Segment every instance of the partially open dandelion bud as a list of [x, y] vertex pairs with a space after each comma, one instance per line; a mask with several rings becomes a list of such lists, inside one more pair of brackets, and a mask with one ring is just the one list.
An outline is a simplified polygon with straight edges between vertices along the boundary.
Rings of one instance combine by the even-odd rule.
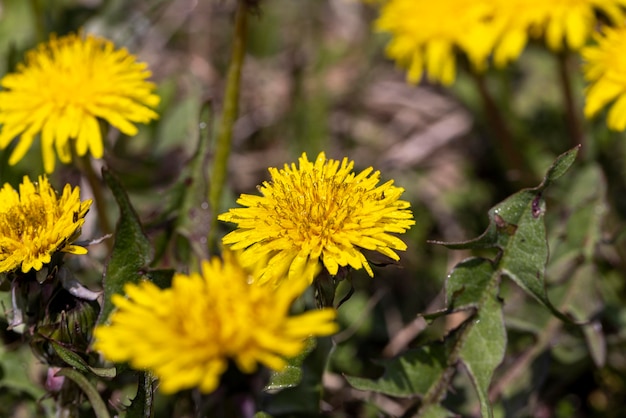
[[60, 345], [67, 349], [77, 353], [85, 354], [91, 340], [93, 329], [96, 323], [100, 308], [99, 304], [95, 301], [84, 300], [73, 296], [63, 288], [57, 288], [53, 298], [48, 301], [45, 314], [35, 326], [31, 346], [36, 353], [51, 365], [65, 365], [64, 361], [60, 358], [52, 346], [52, 342]]

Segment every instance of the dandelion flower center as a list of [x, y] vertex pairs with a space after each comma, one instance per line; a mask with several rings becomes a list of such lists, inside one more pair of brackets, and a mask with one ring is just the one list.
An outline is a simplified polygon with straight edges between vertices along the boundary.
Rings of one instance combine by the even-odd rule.
[[[274, 179], [272, 195], [274, 200], [272, 205], [266, 207], [274, 222], [281, 226], [294, 243], [314, 242], [321, 248], [331, 242], [336, 234], [341, 232], [344, 225], [350, 222], [352, 216], [360, 208], [369, 203], [375, 203], [376, 197], [368, 193], [357, 183], [346, 178], [347, 170], [343, 170], [335, 175], [325, 173], [327, 167], [323, 167], [322, 172], [318, 172], [314, 168], [312, 173], [305, 173], [297, 180], [294, 175], [284, 180], [275, 170], [272, 174]], [[356, 197], [361, 197], [364, 201], [356, 201]]]

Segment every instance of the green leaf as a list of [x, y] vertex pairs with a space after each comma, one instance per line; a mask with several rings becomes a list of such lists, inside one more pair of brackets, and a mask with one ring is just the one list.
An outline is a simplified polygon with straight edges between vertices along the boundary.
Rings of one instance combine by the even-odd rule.
[[447, 314], [459, 311], [478, 308], [480, 305], [487, 287], [493, 286], [493, 275], [496, 271], [491, 261], [481, 258], [469, 258], [456, 265], [446, 281], [445, 286], [446, 308], [436, 312], [421, 314], [424, 318], [430, 321]]
[[90, 373], [100, 377], [111, 378], [116, 377], [116, 370], [114, 367], [110, 368], [96, 368], [92, 367], [81, 357], [76, 353], [64, 347], [53, 340], [48, 340], [54, 350], [59, 356], [64, 361], [69, 365], [84, 373]]
[[499, 273], [490, 260], [478, 258], [470, 258], [459, 263], [450, 274], [446, 282], [446, 295], [447, 307], [444, 312], [454, 312], [462, 310], [469, 310], [473, 313], [461, 326], [447, 336], [444, 343], [435, 343], [409, 351], [394, 359], [383, 362], [385, 372], [381, 378], [374, 380], [351, 377], [346, 377], [349, 383], [357, 389], [374, 391], [400, 397], [408, 397], [419, 395], [423, 400], [418, 416], [444, 416], [445, 410], [440, 408], [439, 404], [446, 392], [457, 361], [463, 361], [475, 387], [481, 406], [482, 416], [487, 417], [493, 416], [488, 399], [488, 390], [494, 370], [501, 362], [505, 354], [506, 338], [501, 305], [497, 297]]
[[489, 289], [495, 287], [494, 278], [496, 270], [490, 260], [479, 258], [469, 258], [456, 265], [446, 281], [445, 288], [447, 312], [454, 312], [462, 310], [467, 310], [471, 308], [479, 308], [483, 303]]
[[458, 414], [453, 413], [440, 405], [430, 405], [427, 407], [422, 409], [417, 416], [419, 418], [453, 418], [458, 417]]
[[210, 231], [212, 216], [208, 202], [208, 172], [210, 156], [209, 146], [212, 123], [212, 111], [210, 102], [205, 102], [200, 110], [197, 148], [187, 168], [181, 175], [181, 183], [185, 186], [175, 225], [177, 232], [187, 239], [197, 257], [204, 259], [208, 258], [208, 245], [207, 241]]
[[397, 397], [412, 397], [416, 395], [424, 396], [437, 385], [441, 384], [441, 378], [448, 367], [448, 359], [449, 351], [444, 344], [434, 344], [407, 351], [401, 355], [389, 360], [378, 362], [385, 367], [385, 372], [381, 377], [375, 380], [349, 376], [345, 376], [349, 384], [355, 388], [361, 390], [373, 391]]
[[545, 285], [545, 270], [548, 259], [548, 249], [544, 219], [545, 205], [541, 192], [534, 193], [530, 192], [522, 192], [505, 201], [501, 206], [503, 217], [508, 222], [516, 225], [516, 231], [507, 241], [502, 250], [501, 259], [497, 267], [500, 272], [516, 282], [519, 286], [538, 300], [556, 316], [567, 323], [573, 321], [556, 309], [548, 298]]
[[538, 187], [521, 191], [490, 209], [488, 213], [490, 222], [486, 231], [480, 236], [471, 240], [459, 242], [452, 242], [430, 241], [433, 243], [443, 245], [450, 249], [464, 249], [501, 248], [507, 244], [508, 237], [514, 235], [518, 226], [515, 222], [522, 212], [530, 207], [531, 211], [536, 214], [543, 214], [541, 204], [543, 204], [542, 193], [552, 182], [562, 176], [574, 162], [580, 147], [576, 147], [557, 157], [552, 164], [542, 182]]
[[555, 180], [563, 176], [569, 169], [576, 159], [581, 146], [580, 144], [557, 157], [557, 158], [548, 170], [541, 187], [546, 188]]
[[152, 269], [146, 272], [146, 276], [156, 285], [160, 288], [164, 289], [165, 288], [171, 287], [171, 283], [176, 270], [170, 269]]
[[132, 400], [130, 405], [126, 410], [125, 418], [151, 418], [153, 414], [153, 387], [154, 377], [148, 372], [138, 372], [138, 387], [136, 396]]
[[107, 408], [97, 390], [89, 381], [86, 377], [76, 370], [64, 368], [55, 374], [58, 376], [64, 376], [76, 383], [87, 396], [97, 418], [110, 418]]
[[417, 416], [443, 416], [440, 407], [456, 365], [460, 361], [465, 365], [478, 395], [482, 417], [494, 417], [489, 400], [489, 388], [495, 370], [504, 358], [506, 347], [506, 333], [501, 303], [498, 296], [501, 275], [508, 276], [523, 289], [549, 308], [554, 315], [565, 321], [572, 322], [553, 306], [547, 296], [544, 277], [548, 256], [548, 246], [544, 221], [545, 209], [544, 194], [546, 187], [566, 172], [573, 162], [578, 151], [577, 147], [560, 156], [553, 164], [540, 186], [520, 191], [489, 210], [490, 223], [488, 229], [479, 237], [473, 240], [459, 243], [438, 243], [451, 248], [493, 248], [499, 250], [495, 260], [472, 258], [463, 261], [456, 266], [447, 278], [445, 287], [446, 309], [424, 317], [432, 318], [448, 313], [460, 311], [470, 311], [470, 317], [446, 337], [443, 343], [435, 343], [412, 350], [392, 360], [384, 362], [385, 370], [383, 376], [376, 380], [347, 377], [348, 382], [358, 389], [375, 391], [394, 396], [419, 396], [423, 399]]
[[172, 253], [174, 259], [186, 268], [192, 265], [192, 257], [203, 259], [208, 259], [208, 238], [212, 216], [207, 200], [208, 196], [208, 171], [210, 135], [213, 124], [211, 102], [205, 102], [200, 109], [199, 116], [195, 123], [194, 138], [196, 145], [193, 155], [181, 171], [176, 183], [171, 187], [165, 199], [167, 203], [161, 215], [153, 222], [158, 225], [167, 225], [164, 236], [155, 241], [156, 253], [152, 264], [158, 263], [168, 250]]
[[280, 372], [273, 372], [270, 378], [270, 382], [266, 385], [265, 390], [274, 390], [297, 386], [300, 382], [303, 374], [300, 366], [288, 364], [285, 369]]
[[501, 304], [493, 291], [485, 295], [485, 299], [480, 308], [477, 315], [472, 319], [474, 325], [469, 328], [465, 340], [460, 349], [459, 356], [465, 365], [477, 391], [481, 407], [482, 416], [493, 417], [488, 394], [489, 388], [493, 374], [497, 366], [502, 362], [506, 349], [506, 335]]
[[106, 267], [104, 275], [104, 300], [103, 307], [98, 320], [98, 324], [104, 324], [114, 307], [111, 301], [112, 294], [124, 294], [123, 286], [127, 283], [136, 283], [144, 277], [152, 256], [151, 247], [148, 239], [144, 233], [139, 219], [129, 200], [128, 196], [118, 179], [109, 170], [103, 170], [103, 178], [113, 193], [120, 210], [120, 216], [115, 233], [115, 240], [111, 256]]
[[575, 160], [579, 147], [576, 147], [558, 157], [549, 169], [543, 181], [538, 187], [523, 190], [511, 196], [489, 210], [490, 223], [486, 231], [479, 237], [473, 240], [455, 243], [434, 242], [453, 249], [495, 248], [499, 250], [497, 268], [500, 273], [507, 276], [540, 302], [554, 315], [566, 322], [572, 322], [572, 320], [555, 308], [548, 298], [545, 286], [545, 270], [548, 259], [548, 246], [544, 218], [546, 209], [544, 195], [545, 189], [555, 180], [562, 176]]
[[261, 406], [260, 410], [272, 416], [299, 414], [313, 415], [319, 413], [320, 404], [322, 397], [322, 376], [326, 368], [329, 356], [333, 348], [332, 340], [328, 337], [318, 338], [314, 349], [307, 355], [302, 364], [302, 377], [299, 383], [295, 386], [291, 386], [281, 390], [273, 394], [266, 392], [261, 400]]

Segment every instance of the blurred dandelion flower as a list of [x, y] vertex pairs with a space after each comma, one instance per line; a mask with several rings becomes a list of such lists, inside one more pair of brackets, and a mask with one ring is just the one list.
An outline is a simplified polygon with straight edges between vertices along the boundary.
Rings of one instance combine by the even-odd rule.
[[95, 340], [94, 348], [99, 351], [109, 360], [115, 362], [129, 362], [134, 368], [152, 370], [161, 381], [160, 391], [171, 393], [194, 386], [206, 393], [213, 391], [219, 383], [220, 376], [227, 368], [230, 358], [243, 373], [253, 373], [259, 363], [275, 370], [281, 370], [286, 364], [285, 358], [295, 357], [304, 350], [308, 336], [323, 336], [333, 334], [338, 329], [334, 319], [337, 312], [333, 309], [316, 310], [289, 317], [290, 306], [306, 287], [305, 281], [277, 288], [249, 283], [249, 273], [240, 266], [238, 259], [233, 253], [224, 252], [223, 262], [217, 257], [202, 263], [202, 272], [189, 275], [178, 274], [174, 276], [171, 288], [161, 289], [149, 281], [124, 286], [128, 298], [115, 294], [112, 299], [117, 308], [110, 316], [108, 325], [97, 327], [94, 332]]
[[455, 79], [456, 67], [455, 53], [459, 50], [465, 53], [476, 70], [483, 70], [498, 34], [490, 21], [493, 13], [493, 1], [483, 0], [390, 0], [381, 6], [380, 16], [375, 23], [376, 30], [390, 33], [392, 38], [386, 49], [387, 56], [397, 61], [399, 65], [408, 69], [407, 77], [410, 82], [418, 82], [425, 70], [429, 79], [447, 85], [451, 84]]
[[622, 6], [626, 6], [626, 0], [497, 0], [498, 6], [494, 16], [494, 25], [502, 29], [502, 35], [494, 50], [494, 64], [498, 67], [516, 59], [520, 55], [527, 43], [529, 37], [536, 38], [544, 37], [548, 47], [554, 51], [562, 51], [566, 45], [570, 50], [579, 50], [589, 38], [598, 22], [596, 14], [601, 14], [614, 23], [621, 23], [625, 17]]
[[596, 36], [597, 45], [584, 48], [581, 53], [584, 60], [584, 76], [590, 84], [585, 90], [586, 100], [584, 111], [586, 117], [591, 118], [604, 107], [614, 101], [606, 119], [608, 127], [614, 130], [622, 131], [626, 129], [626, 57], [624, 53], [626, 49], [626, 27], [614, 28], [603, 28], [603, 34]]
[[88, 251], [81, 246], [73, 245], [73, 241], [78, 237], [85, 216], [91, 204], [91, 200], [80, 201], [80, 188], [66, 185], [60, 198], [57, 195], [45, 176], [40, 176], [37, 183], [32, 183], [28, 177], [24, 177], [18, 192], [7, 183], [0, 190], [0, 273], [10, 272], [20, 267], [22, 272], [26, 273], [32, 269], [39, 271], [43, 266], [51, 261], [51, 256], [58, 251], [76, 254], [84, 254]]
[[[89, 151], [94, 158], [101, 158], [103, 154], [103, 142], [97, 118], [105, 120], [127, 135], [135, 135], [138, 129], [133, 123], [146, 123], [159, 117], [152, 108], [158, 105], [159, 97], [153, 93], [155, 85], [145, 80], [152, 75], [145, 63], [141, 63], [125, 49], [116, 50], [112, 42], [90, 35], [71, 35], [59, 38], [52, 37], [50, 41], [27, 53], [25, 63], [19, 64], [15, 73], [7, 74], [0, 82], [5, 91], [0, 91], [0, 121], [2, 128], [0, 135], [0, 148], [6, 148], [16, 136], [21, 137], [9, 160], [12, 165], [21, 160], [31, 146], [35, 136], [40, 132], [44, 167], [47, 173], [54, 171], [55, 161], [54, 149], [63, 163], [70, 163], [72, 154], [71, 145], [75, 147], [76, 155], [83, 156]], [[70, 139], [75, 140], [74, 144], [70, 145]]]
[[378, 186], [380, 172], [370, 167], [358, 174], [352, 172], [355, 163], [345, 158], [341, 161], [326, 158], [325, 153], [320, 153], [314, 162], [310, 162], [304, 153], [299, 160], [299, 167], [285, 165], [283, 169], [269, 168], [272, 181], [264, 183], [258, 188], [263, 196], [242, 194], [237, 202], [245, 208], [234, 208], [219, 216], [220, 220], [236, 223], [239, 227], [223, 237], [223, 243], [235, 250], [242, 250], [242, 261], [251, 267], [260, 263], [265, 264], [257, 279], [262, 283], [303, 278], [310, 282], [319, 270], [321, 261], [330, 274], [336, 275], [340, 266], [350, 266], [356, 269], [364, 268], [371, 277], [373, 272], [361, 249], [377, 251], [395, 260], [400, 259], [394, 250], [406, 250], [406, 244], [391, 233], [404, 233], [414, 222], [409, 203], [399, 199], [404, 189], [393, 186], [393, 180]]

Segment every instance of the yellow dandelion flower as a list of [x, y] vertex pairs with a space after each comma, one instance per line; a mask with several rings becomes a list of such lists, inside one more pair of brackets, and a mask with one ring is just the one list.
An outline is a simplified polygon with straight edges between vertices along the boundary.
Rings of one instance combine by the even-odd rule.
[[151, 370], [161, 381], [160, 390], [165, 393], [171, 393], [184, 389], [195, 387], [206, 393], [213, 391], [219, 383], [220, 376], [227, 368], [229, 358], [243, 373], [253, 373], [260, 363], [274, 370], [283, 370], [287, 359], [296, 356], [304, 350], [307, 337], [333, 334], [338, 328], [334, 320], [337, 312], [333, 309], [316, 310], [289, 317], [291, 303], [303, 292], [306, 283], [276, 288], [249, 283], [249, 276], [233, 253], [225, 252], [223, 262], [217, 257], [202, 263], [202, 274], [175, 274], [171, 288], [160, 289], [149, 281], [124, 286], [128, 298], [115, 294], [112, 299], [117, 308], [110, 316], [110, 324], [97, 327], [94, 332], [95, 340], [94, 348], [99, 351], [109, 360], [115, 362], [129, 362], [133, 368]]
[[80, 187], [72, 188], [68, 183], [59, 198], [45, 176], [40, 176], [37, 183], [33, 183], [25, 176], [17, 191], [7, 183], [0, 190], [0, 273], [6, 273], [21, 267], [21, 271], [26, 273], [32, 269], [39, 271], [43, 266], [51, 261], [51, 256], [58, 251], [76, 254], [85, 254], [88, 250], [72, 243], [78, 236], [86, 214], [91, 204], [91, 200], [80, 202]]
[[581, 53], [584, 60], [584, 78], [591, 84], [585, 89], [586, 101], [584, 111], [586, 117], [591, 118], [608, 104], [614, 102], [607, 116], [607, 124], [611, 129], [621, 131], [626, 130], [626, 58], [623, 53], [626, 49], [626, 27], [614, 28], [604, 28], [602, 35], [595, 36], [598, 45], [584, 48]]
[[285, 278], [292, 279], [304, 278], [310, 283], [319, 269], [320, 261], [331, 275], [337, 274], [339, 266], [350, 266], [355, 269], [363, 268], [373, 277], [373, 272], [361, 249], [377, 251], [395, 260], [400, 259], [394, 250], [406, 250], [406, 244], [391, 233], [404, 233], [414, 222], [409, 203], [399, 199], [404, 189], [393, 186], [392, 180], [378, 186], [380, 172], [370, 167], [358, 174], [352, 173], [354, 163], [345, 158], [341, 161], [326, 158], [325, 153], [320, 153], [314, 162], [310, 162], [304, 153], [299, 160], [299, 167], [285, 165], [283, 169], [270, 168], [271, 182], [264, 182], [259, 188], [262, 196], [242, 194], [237, 202], [245, 208], [235, 208], [219, 216], [220, 220], [236, 223], [239, 227], [223, 238], [223, 243], [235, 250], [242, 250], [242, 260], [246, 265], [253, 266], [264, 260], [265, 267], [260, 271], [258, 279], [261, 283], [270, 282], [278, 283]]
[[72, 145], [77, 155], [82, 156], [89, 152], [95, 158], [103, 157], [103, 144], [98, 119], [103, 119], [127, 135], [134, 135], [138, 132], [135, 123], [146, 123], [159, 117], [152, 108], [158, 105], [159, 97], [153, 93], [155, 85], [145, 80], [152, 76], [145, 63], [138, 62], [126, 49], [115, 49], [113, 42], [93, 36], [70, 35], [60, 38], [52, 37], [50, 41], [27, 53], [25, 63], [19, 64], [16, 72], [6, 75], [0, 82], [4, 90], [0, 92], [0, 123], [2, 127], [0, 134], [0, 148], [4, 149], [19, 135], [19, 141], [8, 161], [13, 165], [23, 158], [37, 134], [41, 133], [41, 143], [45, 172], [53, 172], [55, 164], [55, 150], [63, 164], [71, 162]]
[[386, 49], [387, 56], [397, 61], [399, 65], [408, 69], [407, 77], [410, 82], [418, 82], [425, 70], [429, 79], [448, 85], [455, 81], [456, 61], [455, 54], [457, 50], [464, 52], [477, 70], [484, 69], [488, 57], [498, 34], [490, 21], [493, 11], [493, 1], [483, 0], [390, 0], [381, 6], [380, 16], [375, 23], [376, 30], [390, 33], [392, 38]]
[[622, 6], [626, 5], [626, 0], [498, 0], [498, 7], [494, 15], [494, 25], [502, 28], [502, 35], [494, 51], [494, 62], [496, 66], [501, 66], [517, 58], [521, 53], [527, 43], [529, 37], [536, 38], [544, 38], [548, 47], [554, 51], [561, 51], [565, 46], [573, 50], [579, 50], [588, 40], [598, 22], [595, 14], [600, 13], [616, 24], [623, 21], [625, 17]]

